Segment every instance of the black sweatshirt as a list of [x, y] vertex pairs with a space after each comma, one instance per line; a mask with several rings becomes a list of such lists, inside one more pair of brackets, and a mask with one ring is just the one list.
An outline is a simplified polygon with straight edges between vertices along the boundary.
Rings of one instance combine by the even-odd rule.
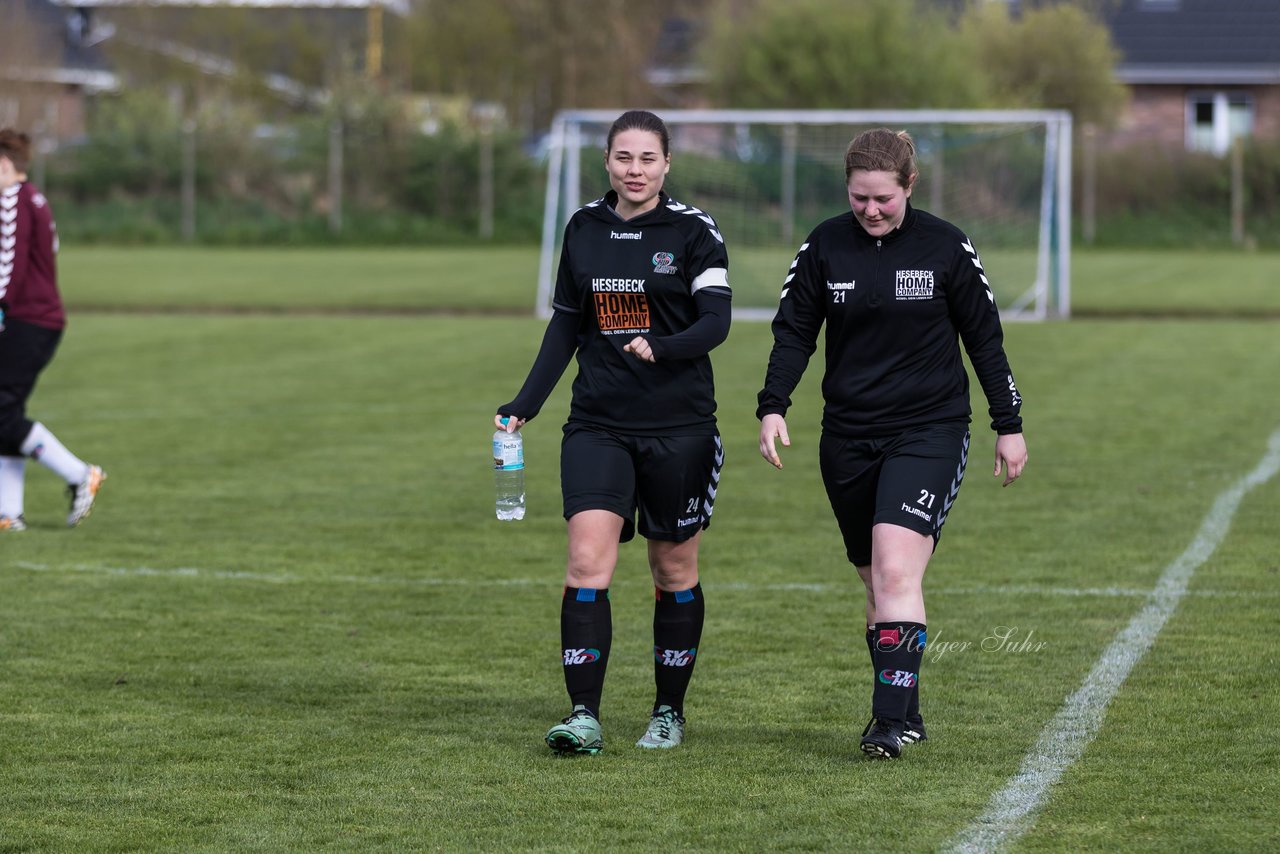
[[[728, 259], [722, 236], [709, 214], [660, 195], [657, 208], [626, 221], [615, 214], [616, 193], [612, 192], [576, 211], [566, 226], [553, 302], [554, 313], [533, 368], [515, 400], [498, 408], [499, 414], [531, 419], [538, 413], [576, 350], [579, 372], [574, 382], [570, 420], [643, 435], [694, 435], [715, 432], [714, 380], [708, 352], [728, 337], [731, 295], [727, 279]], [[648, 340], [656, 361], [647, 363], [621, 349], [638, 335]]]
[[867, 234], [850, 211], [822, 222], [801, 246], [786, 279], [772, 328], [775, 340], [756, 416], [787, 413], [795, 389], [815, 348], [820, 327], [826, 322], [823, 432], [850, 437], [881, 437], [915, 426], [950, 420], [968, 420], [971, 413], [967, 376], [960, 351], [961, 339], [987, 398], [993, 429], [1001, 434], [1021, 433], [1020, 398], [1005, 354], [998, 311], [976, 250], [962, 232], [942, 219], [909, 206], [900, 227], [880, 239]]

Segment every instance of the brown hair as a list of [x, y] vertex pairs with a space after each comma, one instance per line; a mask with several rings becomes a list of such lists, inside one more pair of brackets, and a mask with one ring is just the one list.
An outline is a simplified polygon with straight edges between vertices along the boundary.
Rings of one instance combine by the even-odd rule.
[[633, 110], [624, 113], [615, 120], [608, 133], [606, 151], [611, 151], [615, 137], [620, 133], [627, 130], [639, 130], [651, 132], [658, 135], [664, 156], [669, 155], [670, 136], [664, 121], [652, 112], [641, 110]]
[[2, 128], [0, 132], [0, 157], [6, 157], [12, 162], [16, 171], [20, 173], [26, 172], [30, 161], [31, 141], [29, 135], [17, 131], [11, 128]]
[[905, 131], [895, 132], [887, 128], [878, 128], [861, 132], [850, 142], [845, 155], [846, 182], [854, 171], [882, 171], [896, 173], [900, 187], [907, 189], [918, 172], [915, 145], [911, 135]]

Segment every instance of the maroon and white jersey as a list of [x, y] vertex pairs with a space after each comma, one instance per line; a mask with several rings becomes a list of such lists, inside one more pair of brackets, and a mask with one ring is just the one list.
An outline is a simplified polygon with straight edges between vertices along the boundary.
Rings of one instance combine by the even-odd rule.
[[58, 245], [56, 227], [48, 201], [31, 183], [21, 182], [0, 192], [0, 302], [6, 320], [16, 320], [51, 329], [62, 329], [65, 325], [65, 314], [57, 287], [56, 256]]

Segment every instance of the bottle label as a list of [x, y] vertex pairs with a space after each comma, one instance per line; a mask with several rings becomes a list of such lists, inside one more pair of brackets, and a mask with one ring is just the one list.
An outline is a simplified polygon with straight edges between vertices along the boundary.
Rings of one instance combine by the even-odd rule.
[[495, 470], [512, 471], [524, 469], [524, 463], [522, 442], [516, 439], [493, 439], [493, 457]]

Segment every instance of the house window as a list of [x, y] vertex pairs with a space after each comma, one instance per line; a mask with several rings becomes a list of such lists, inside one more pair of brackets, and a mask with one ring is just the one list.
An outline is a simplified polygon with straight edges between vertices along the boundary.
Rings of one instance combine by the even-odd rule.
[[1253, 127], [1254, 105], [1251, 96], [1247, 92], [1194, 92], [1188, 97], [1187, 112], [1187, 146], [1189, 150], [1207, 151], [1221, 155], [1227, 152], [1235, 138], [1251, 135]]

